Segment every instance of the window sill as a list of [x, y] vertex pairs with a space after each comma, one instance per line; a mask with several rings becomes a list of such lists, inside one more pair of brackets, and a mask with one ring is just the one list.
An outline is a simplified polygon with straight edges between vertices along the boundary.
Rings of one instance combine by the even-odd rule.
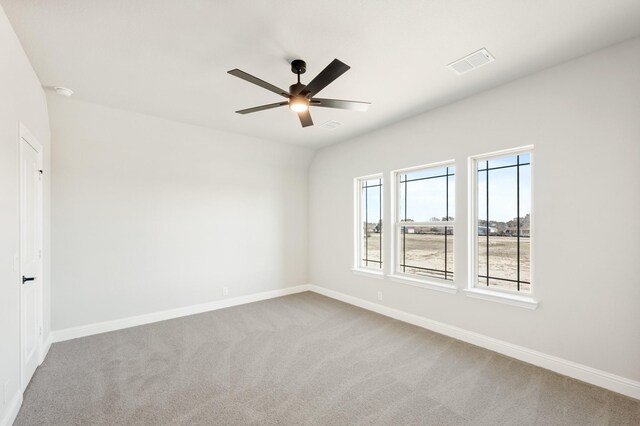
[[458, 290], [456, 286], [447, 284], [443, 284], [419, 279], [412, 278], [400, 275], [388, 275], [389, 279], [393, 281], [414, 286], [448, 293], [453, 294], [457, 293]]
[[360, 275], [376, 279], [384, 279], [384, 274], [382, 271], [370, 270], [362, 268], [352, 268], [352, 272], [356, 275]]
[[491, 301], [534, 310], [538, 307], [538, 302], [533, 298], [529, 296], [516, 295], [497, 291], [487, 290], [476, 288], [469, 289], [463, 289], [467, 296], [474, 298]]

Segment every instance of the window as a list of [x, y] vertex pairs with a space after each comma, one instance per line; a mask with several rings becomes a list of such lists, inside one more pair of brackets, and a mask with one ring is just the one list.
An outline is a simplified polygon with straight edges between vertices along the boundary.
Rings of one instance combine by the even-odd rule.
[[472, 246], [475, 250], [472, 278], [472, 287], [521, 293], [531, 293], [531, 152], [521, 150], [498, 156], [484, 156], [472, 160], [472, 173], [475, 189], [475, 205], [472, 220]]
[[356, 250], [355, 269], [368, 269], [381, 271], [383, 266], [382, 251], [382, 196], [383, 184], [381, 175], [369, 177], [356, 179], [357, 202], [356, 211]]
[[419, 279], [431, 278], [452, 281], [454, 277], [454, 264], [453, 247], [454, 243], [455, 187], [455, 167], [450, 162], [433, 166], [395, 172], [396, 192], [395, 200], [394, 259], [394, 275], [406, 275]]

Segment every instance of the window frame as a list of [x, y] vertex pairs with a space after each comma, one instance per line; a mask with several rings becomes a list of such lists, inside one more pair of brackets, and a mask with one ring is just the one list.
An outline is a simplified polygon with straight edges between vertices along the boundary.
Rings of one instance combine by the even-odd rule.
[[[535, 170], [534, 161], [534, 145], [520, 147], [476, 155], [468, 157], [468, 232], [468, 282], [465, 291], [468, 296], [522, 307], [530, 309], [536, 309], [538, 305], [535, 295], [534, 264], [534, 193], [534, 176]], [[530, 292], [524, 293], [511, 290], [495, 288], [484, 288], [478, 284], [479, 264], [478, 208], [478, 172], [477, 168], [479, 162], [512, 155], [523, 155], [530, 154], [530, 165], [531, 181], [530, 192], [531, 196], [530, 227]]]
[[[352, 271], [357, 274], [376, 277], [381, 279], [384, 278], [385, 259], [384, 258], [384, 214], [384, 192], [385, 182], [383, 173], [377, 173], [375, 174], [358, 177], [354, 179], [354, 255]], [[380, 235], [380, 268], [374, 268], [363, 265], [362, 243], [363, 235], [363, 228], [361, 223], [362, 191], [362, 182], [374, 179], [380, 179], [380, 219], [383, 225]]]
[[[409, 222], [402, 221], [400, 215], [400, 185], [401, 175], [418, 170], [447, 167], [455, 167], [456, 171], [453, 175], [457, 178], [457, 169], [455, 160], [448, 160], [395, 170], [391, 172], [391, 200], [393, 204], [391, 210], [390, 233], [391, 233], [390, 270], [389, 279], [401, 283], [449, 293], [457, 293], [456, 281], [458, 276], [456, 271], [455, 252], [458, 245], [454, 244], [452, 253], [454, 261], [453, 276], [452, 280], [404, 273], [400, 269], [402, 226], [421, 226], [450, 227], [454, 230], [452, 236], [455, 240], [456, 233], [455, 228], [456, 211], [459, 203], [454, 203], [454, 212], [449, 212], [449, 216], [453, 213], [454, 221], [448, 221], [443, 226], [443, 221]], [[453, 196], [455, 201], [458, 184], [455, 185]]]

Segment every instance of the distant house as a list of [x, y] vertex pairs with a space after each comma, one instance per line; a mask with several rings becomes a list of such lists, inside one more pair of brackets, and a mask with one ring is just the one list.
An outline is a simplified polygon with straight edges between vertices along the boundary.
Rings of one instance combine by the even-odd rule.
[[[508, 236], [516, 236], [518, 232], [517, 228], [513, 227], [509, 227], [509, 228], [505, 230], [504, 234]], [[529, 237], [530, 235], [530, 229], [520, 229], [520, 236], [523, 237]]]
[[[486, 236], [487, 234], [487, 227], [482, 226], [478, 226], [478, 235], [481, 236]], [[490, 236], [491, 235], [496, 235], [497, 233], [497, 228], [493, 227], [490, 227], [488, 228]]]

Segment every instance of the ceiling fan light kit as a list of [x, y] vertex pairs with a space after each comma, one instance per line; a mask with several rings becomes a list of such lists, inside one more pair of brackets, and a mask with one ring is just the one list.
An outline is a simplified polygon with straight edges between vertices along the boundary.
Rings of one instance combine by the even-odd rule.
[[302, 127], [308, 127], [313, 125], [309, 110], [310, 106], [361, 111], [366, 111], [371, 103], [365, 102], [331, 99], [316, 98], [315, 95], [351, 68], [336, 58], [307, 85], [300, 83], [300, 76], [306, 72], [306, 64], [303, 60], [297, 59], [291, 62], [291, 71], [297, 75], [297, 83], [291, 84], [288, 92], [238, 69], [229, 70], [228, 73], [284, 97], [289, 100], [236, 111], [236, 113], [245, 114], [256, 112], [288, 105], [289, 109], [298, 114]]

